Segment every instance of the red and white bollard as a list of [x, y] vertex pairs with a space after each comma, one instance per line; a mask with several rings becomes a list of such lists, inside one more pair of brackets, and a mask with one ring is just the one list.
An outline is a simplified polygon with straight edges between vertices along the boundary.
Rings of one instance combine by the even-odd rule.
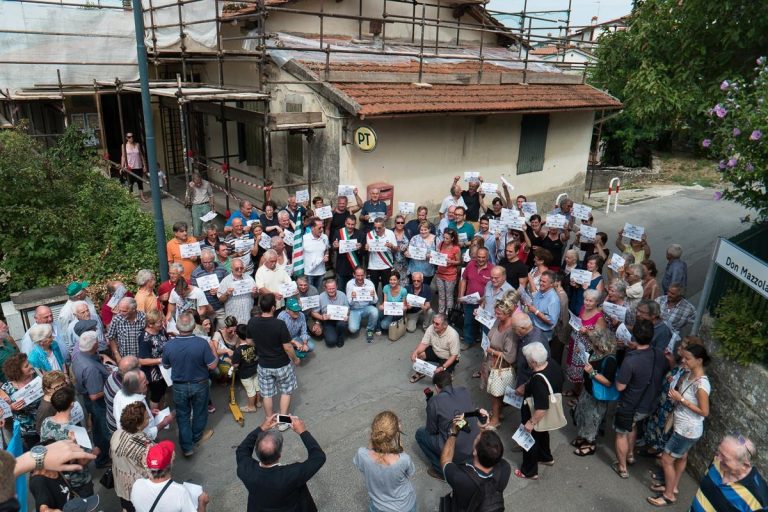
[[616, 182], [615, 194], [614, 199], [614, 209], [613, 207], [614, 214], [617, 210], [618, 200], [620, 189], [620, 177], [615, 177], [610, 180], [608, 191], [608, 198], [606, 206], [606, 216], [609, 212], [611, 201], [614, 182]]

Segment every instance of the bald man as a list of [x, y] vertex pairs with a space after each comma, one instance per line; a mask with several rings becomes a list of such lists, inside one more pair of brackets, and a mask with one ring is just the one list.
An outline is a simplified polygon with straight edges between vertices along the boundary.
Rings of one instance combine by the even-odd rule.
[[23, 353], [28, 354], [35, 346], [29, 335], [30, 330], [36, 326], [42, 324], [50, 324], [53, 329], [53, 334], [54, 340], [63, 354], [67, 353], [67, 348], [66, 331], [60, 332], [57, 324], [54, 320], [52, 311], [50, 307], [40, 305], [35, 310], [34, 319], [34, 323], [21, 339], [20, 348]]

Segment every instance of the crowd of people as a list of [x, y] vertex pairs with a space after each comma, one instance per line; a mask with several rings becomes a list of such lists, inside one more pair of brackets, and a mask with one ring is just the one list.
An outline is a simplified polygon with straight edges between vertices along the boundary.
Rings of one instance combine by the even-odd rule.
[[[639, 454], [658, 459], [647, 503], [660, 507], [675, 503], [688, 452], [702, 436], [712, 390], [705, 369], [710, 358], [701, 340], [689, 334], [697, 311], [685, 297], [688, 270], [678, 244], [665, 248], [666, 267], [660, 281], [646, 235], [617, 233], [612, 251], [607, 232], [597, 231], [592, 215], [566, 198], [543, 216], [522, 194], [513, 199], [506, 184], [488, 206], [480, 177], [470, 179], [464, 191], [457, 175], [435, 218], [421, 205], [410, 220], [372, 190], [364, 201], [354, 189], [354, 205], [341, 195], [327, 209], [321, 196], [301, 204], [293, 193], [282, 208], [268, 197], [261, 211], [245, 200], [220, 229], [199, 219], [214, 206], [210, 184], [195, 174], [187, 192], [195, 221], [192, 235], [186, 222], [176, 222], [167, 249], [170, 279], [159, 283], [153, 270], [138, 271], [134, 287], [114, 280], [98, 310], [88, 294], [88, 281], [74, 281], [66, 287], [69, 298], [56, 319], [48, 306], [37, 307], [32, 325], [17, 345], [0, 321], [0, 399], [8, 404], [7, 426], [13, 425], [35, 464], [29, 487], [39, 510], [59, 510], [76, 497], [85, 502], [95, 493], [88, 462], [98, 469], [110, 468], [100, 483], [113, 486], [124, 511], [206, 510], [208, 493], [172, 482], [175, 443], [158, 440], [159, 432], [174, 421], [178, 432], [178, 453], [187, 458], [214, 435], [206, 421], [217, 410], [210, 393], [212, 382], [239, 379], [247, 397], [242, 413], [264, 410], [265, 420], [236, 449], [237, 474], [249, 492], [248, 510], [316, 510], [306, 483], [324, 465], [325, 453], [290, 405], [298, 383], [297, 369], [322, 340], [328, 349], [342, 349], [351, 338], [376, 343], [419, 331], [420, 340], [409, 356], [414, 365], [412, 384], [430, 376], [425, 425], [415, 435], [433, 478], [446, 481], [453, 490], [440, 504], [446, 510], [503, 510], [503, 492], [510, 478], [538, 479], [540, 465], [554, 466], [547, 427], [560, 395], [579, 432], [572, 443], [576, 457], [594, 456], [610, 409], [615, 437], [613, 471], [624, 480]], [[400, 420], [394, 411], [382, 411], [372, 420], [369, 446], [358, 449], [353, 462], [366, 479], [371, 511], [416, 511], [413, 459], [402, 450]], [[763, 507], [768, 501], [765, 484], [749, 463], [755, 453], [752, 443], [741, 436], [725, 438], [694, 504], [719, 500], [737, 510], [747, 491]], [[497, 432], [507, 406], [520, 409], [520, 426], [533, 443], [522, 448], [522, 463], [513, 470]], [[483, 362], [471, 373], [488, 399], [475, 405], [467, 388], [453, 385], [454, 370], [468, 350], [483, 351]], [[281, 466], [282, 433], [292, 428], [308, 450], [307, 461]], [[47, 450], [72, 450], [72, 439], [87, 446], [75, 469], [45, 466]]]

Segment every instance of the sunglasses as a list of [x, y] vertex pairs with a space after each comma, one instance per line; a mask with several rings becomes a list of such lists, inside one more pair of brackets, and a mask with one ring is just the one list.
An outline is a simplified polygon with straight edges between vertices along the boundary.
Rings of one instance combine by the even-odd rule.
[[405, 222], [403, 221], [396, 221], [396, 224], [405, 224]]
[[747, 452], [750, 456], [750, 457], [754, 457], [755, 455], [749, 448], [747, 445], [747, 441], [745, 437], [741, 435], [738, 431], [736, 431], [731, 434], [732, 436], [733, 437], [737, 439], [738, 443], [742, 446], [744, 446]]

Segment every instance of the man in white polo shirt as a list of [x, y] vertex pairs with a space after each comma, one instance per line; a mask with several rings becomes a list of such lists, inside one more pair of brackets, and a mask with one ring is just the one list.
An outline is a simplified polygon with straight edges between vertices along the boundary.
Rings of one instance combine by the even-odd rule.
[[317, 217], [313, 217], [310, 222], [310, 232], [303, 236], [304, 266], [304, 272], [309, 280], [309, 284], [319, 289], [322, 283], [326, 270], [326, 264], [329, 259], [329, 250], [330, 244], [327, 236], [325, 235], [323, 221]]

